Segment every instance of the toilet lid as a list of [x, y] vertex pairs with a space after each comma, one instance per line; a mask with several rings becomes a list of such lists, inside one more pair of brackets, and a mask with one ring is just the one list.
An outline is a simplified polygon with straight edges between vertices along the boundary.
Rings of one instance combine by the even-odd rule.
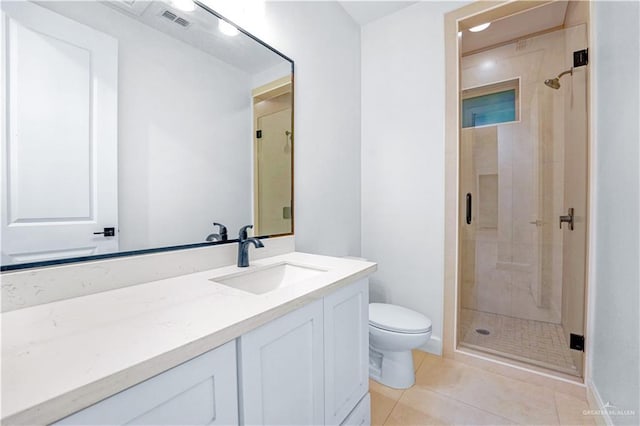
[[377, 303], [369, 303], [369, 323], [373, 326], [384, 330], [402, 333], [410, 333], [415, 334], [428, 332], [432, 330], [432, 324], [430, 319], [419, 313], [403, 307], [391, 304]]

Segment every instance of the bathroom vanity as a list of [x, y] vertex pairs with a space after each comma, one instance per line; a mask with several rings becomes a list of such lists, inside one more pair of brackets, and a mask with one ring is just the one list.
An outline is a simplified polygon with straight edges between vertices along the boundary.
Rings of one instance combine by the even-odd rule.
[[228, 266], [25, 308], [3, 313], [3, 424], [369, 424], [368, 367], [368, 275], [377, 269], [374, 263], [293, 252], [252, 261], [250, 268]]

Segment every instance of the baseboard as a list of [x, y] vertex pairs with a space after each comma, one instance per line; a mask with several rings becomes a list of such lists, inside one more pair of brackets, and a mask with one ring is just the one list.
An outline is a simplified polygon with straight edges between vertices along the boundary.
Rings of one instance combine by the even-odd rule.
[[424, 345], [417, 349], [440, 356], [442, 355], [442, 351], [443, 347], [442, 341], [440, 337], [432, 335], [428, 342]]
[[591, 380], [587, 380], [587, 400], [589, 404], [590, 408], [593, 412], [593, 417], [596, 422], [599, 426], [611, 426], [614, 424], [608, 412], [605, 408], [605, 404], [602, 399], [597, 389]]

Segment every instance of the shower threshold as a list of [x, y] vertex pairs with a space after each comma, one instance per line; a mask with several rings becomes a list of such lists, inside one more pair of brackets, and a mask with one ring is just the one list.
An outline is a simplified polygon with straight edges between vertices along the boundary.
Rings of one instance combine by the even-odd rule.
[[574, 366], [572, 369], [560, 366], [542, 361], [524, 357], [509, 353], [463, 342], [459, 342], [459, 348], [469, 349], [476, 353], [483, 353], [506, 359], [529, 365], [564, 374], [575, 377], [581, 377], [581, 375]]

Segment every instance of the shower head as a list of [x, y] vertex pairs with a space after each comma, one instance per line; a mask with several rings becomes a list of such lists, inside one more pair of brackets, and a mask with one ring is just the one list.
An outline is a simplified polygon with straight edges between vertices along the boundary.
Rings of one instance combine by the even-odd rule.
[[571, 74], [571, 76], [573, 72], [573, 68], [570, 69], [559, 74], [556, 78], [544, 80], [544, 84], [549, 87], [556, 90], [560, 88], [561, 86], [559, 81], [561, 77], [567, 74]]
[[552, 79], [548, 79], [544, 81], [544, 84], [549, 87], [556, 90], [560, 88], [559, 78], [556, 78]]

